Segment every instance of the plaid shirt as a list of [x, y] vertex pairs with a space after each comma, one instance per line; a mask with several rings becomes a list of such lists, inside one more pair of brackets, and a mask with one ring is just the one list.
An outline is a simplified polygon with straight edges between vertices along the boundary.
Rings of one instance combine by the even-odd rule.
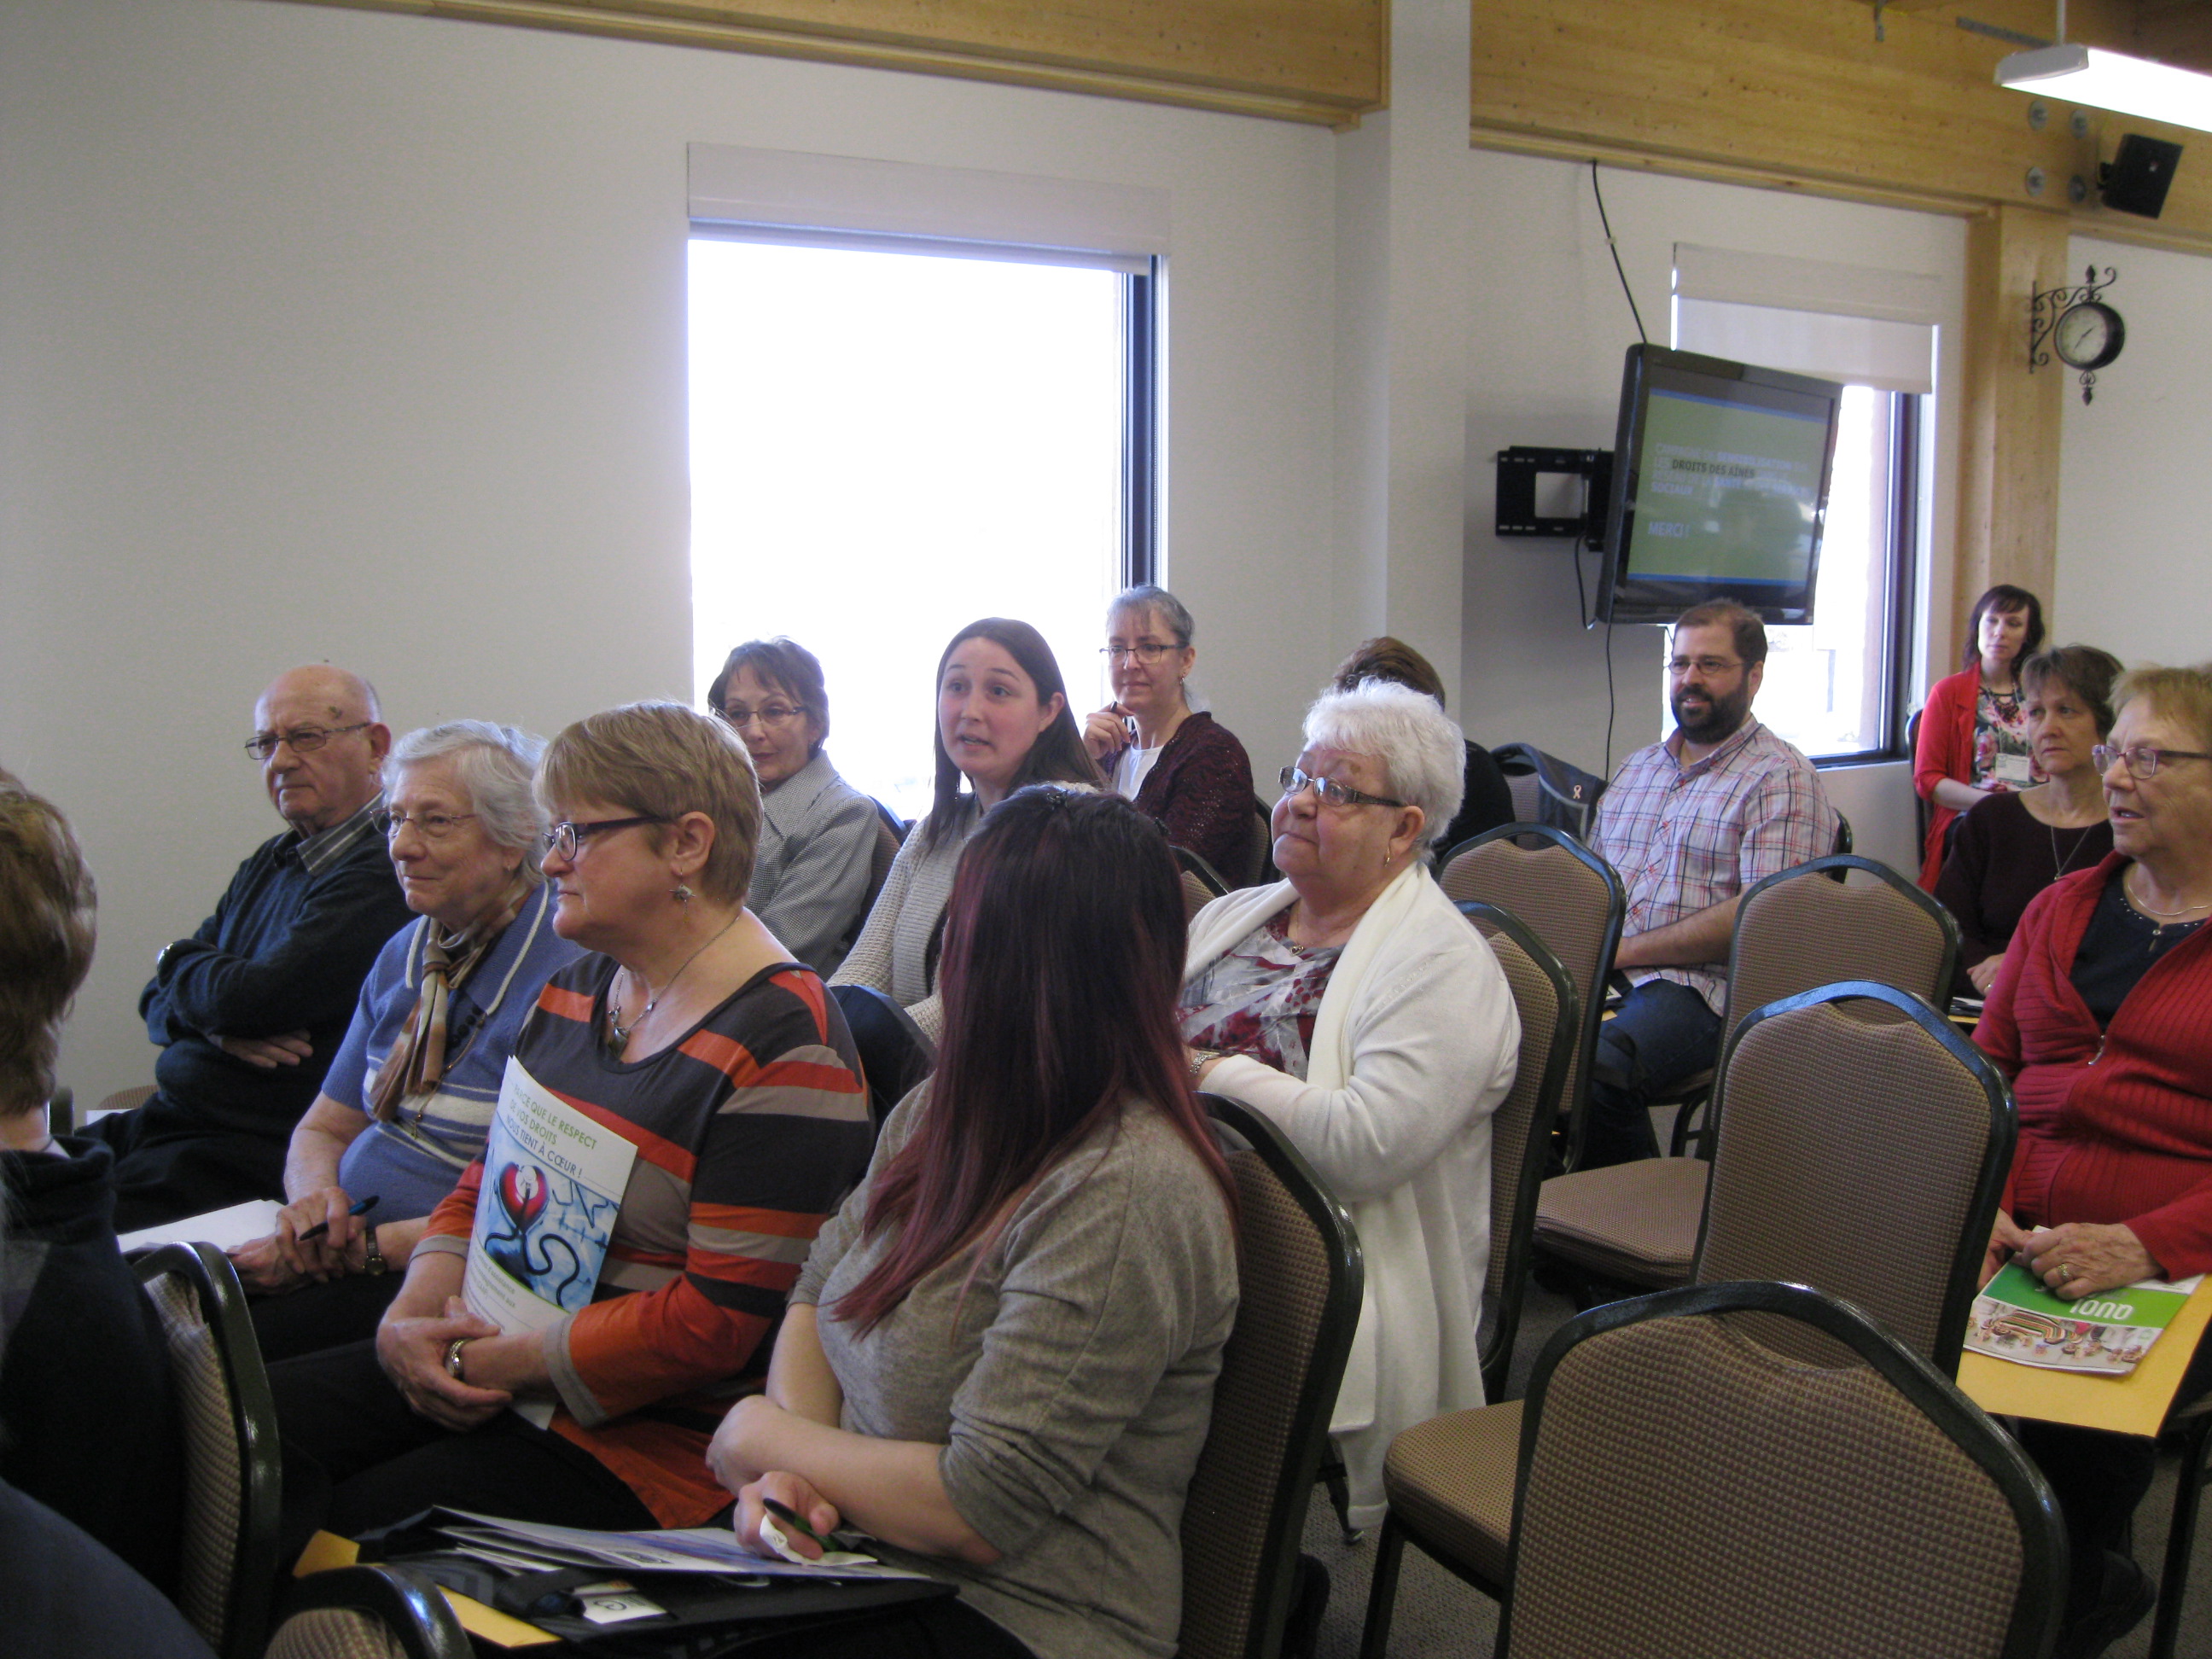
[[[1801, 752], [1753, 719], [1739, 732], [1687, 769], [1680, 766], [1672, 748], [1680, 735], [1638, 751], [1626, 761], [1601, 799], [1594, 847], [1620, 875], [1626, 896], [1624, 938], [1671, 925], [1740, 894], [1765, 877], [1832, 851], [1838, 822], [1814, 768]], [[1725, 1012], [1726, 963], [1626, 969], [1632, 982], [1662, 977], [1697, 989], [1716, 1012]]]

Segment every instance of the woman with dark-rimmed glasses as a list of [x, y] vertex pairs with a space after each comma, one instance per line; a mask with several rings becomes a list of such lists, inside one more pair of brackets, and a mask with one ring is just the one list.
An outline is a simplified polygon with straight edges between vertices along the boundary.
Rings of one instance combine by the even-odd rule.
[[762, 823], [748, 907], [795, 957], [827, 978], [840, 968], [865, 919], [879, 817], [874, 802], [841, 777], [823, 749], [831, 725], [822, 665], [812, 653], [787, 637], [748, 641], [734, 648], [708, 691], [708, 708], [736, 729], [753, 762], [761, 792]]
[[[270, 1370], [285, 1444], [288, 1522], [352, 1535], [456, 1498], [512, 1517], [596, 1528], [701, 1525], [727, 1504], [702, 1460], [715, 1413], [759, 1371], [808, 1240], [864, 1170], [872, 1138], [865, 1091], [842, 1017], [821, 983], [744, 907], [760, 816], [754, 770], [725, 722], [665, 702], [610, 709], [570, 726], [547, 746], [536, 789], [552, 822], [543, 865], [559, 935], [592, 953], [552, 975], [515, 1043], [513, 1060], [538, 1102], [556, 1101], [583, 1120], [576, 1140], [633, 1149], [603, 1256], [583, 1292], [544, 1328], [501, 1330], [460, 1300], [478, 1206], [520, 1233], [550, 1202], [553, 1178], [515, 1158], [488, 1176], [480, 1158], [434, 1212], [374, 1340], [278, 1364]], [[559, 1226], [585, 1212], [567, 1198]], [[535, 1236], [550, 1261], [550, 1221]]]

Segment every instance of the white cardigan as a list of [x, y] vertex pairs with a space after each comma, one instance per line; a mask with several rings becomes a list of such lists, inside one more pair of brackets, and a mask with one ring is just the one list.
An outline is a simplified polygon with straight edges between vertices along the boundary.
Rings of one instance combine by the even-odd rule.
[[[1316, 1014], [1306, 1082], [1243, 1055], [1221, 1060], [1202, 1085], [1261, 1112], [1283, 1129], [1352, 1214], [1364, 1250], [1366, 1284], [1358, 1326], [1331, 1425], [1347, 1467], [1355, 1526], [1378, 1524], [1384, 1510], [1382, 1467], [1391, 1439], [1403, 1429], [1441, 1413], [1484, 1404], [1476, 1333], [1490, 1252], [1491, 1119], [1518, 1069], [1519, 1022], [1509, 986], [1485, 941], [1416, 861], [1384, 889], [1344, 945]], [[1297, 897], [1288, 882], [1231, 892], [1206, 907], [1191, 922], [1187, 982]]]

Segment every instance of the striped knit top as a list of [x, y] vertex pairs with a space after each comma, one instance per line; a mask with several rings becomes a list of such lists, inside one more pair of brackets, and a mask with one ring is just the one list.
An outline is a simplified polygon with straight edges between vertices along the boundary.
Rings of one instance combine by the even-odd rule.
[[2117, 854], [2050, 886], [2028, 906], [2006, 956], [1974, 1038], [2014, 1083], [2021, 1133], [2004, 1200], [2006, 1209], [2024, 1224], [2125, 1224], [2171, 1277], [2212, 1270], [2212, 927], [2201, 928], [2154, 962], [2102, 1030], [2070, 978], [2075, 958], [2106, 884], [2118, 879], [2130, 860]]
[[[602, 1043], [600, 1011], [617, 963], [597, 954], [558, 972], [546, 986], [514, 1051], [537, 1082], [638, 1147], [593, 1302], [546, 1333], [546, 1357], [560, 1402], [551, 1426], [624, 1479], [664, 1526], [700, 1525], [729, 1502], [703, 1463], [706, 1445], [737, 1381], [764, 1375], [773, 1332], [816, 1232], [866, 1170], [872, 1137], [865, 1087], [843, 1018], [813, 971], [789, 963], [763, 970], [666, 1049], [631, 1063], [615, 1059]], [[434, 1213], [419, 1249], [466, 1254], [483, 1171], [480, 1159]]]

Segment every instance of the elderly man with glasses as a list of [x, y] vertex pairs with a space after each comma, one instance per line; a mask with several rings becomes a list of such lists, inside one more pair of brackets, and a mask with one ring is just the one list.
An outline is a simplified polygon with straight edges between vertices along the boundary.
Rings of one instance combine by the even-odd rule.
[[1723, 599], [1694, 606], [1676, 622], [1669, 664], [1673, 734], [1628, 757], [1602, 798], [1593, 846], [1619, 872], [1627, 902], [1616, 963], [1632, 984], [1616, 1017], [1601, 1026], [1593, 1066], [1584, 1167], [1595, 1168], [1657, 1155], [1648, 1109], [1665, 1091], [1712, 1065], [1717, 1056], [1735, 915], [1741, 894], [1764, 878], [1833, 850], [1838, 820], [1808, 759], [1750, 714], [1763, 675], [1767, 644], [1761, 619], [1744, 606]]
[[164, 946], [139, 1003], [151, 1040], [163, 1050], [155, 1066], [156, 1093], [144, 1107], [99, 1120], [89, 1129], [116, 1152], [117, 1229], [125, 1232], [257, 1198], [282, 1199], [284, 1156], [295, 1125], [317, 1094], [380, 947], [410, 918], [377, 823], [380, 766], [391, 741], [373, 689], [360, 677], [327, 666], [307, 666], [284, 673], [260, 696], [246, 752], [259, 763], [270, 798], [289, 827], [242, 863], [213, 913], [192, 934]]

